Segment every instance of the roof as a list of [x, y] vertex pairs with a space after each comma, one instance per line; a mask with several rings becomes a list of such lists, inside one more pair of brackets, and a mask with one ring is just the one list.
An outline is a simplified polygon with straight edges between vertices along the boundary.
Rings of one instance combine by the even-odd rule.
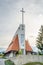
[[32, 51], [32, 49], [28, 41], [29, 40], [25, 40], [25, 50], [28, 51]]
[[16, 35], [14, 39], [12, 41], [7, 49], [7, 52], [10, 51], [14, 50], [12, 51], [18, 51], [19, 49], [19, 44], [18, 35]]
[[[13, 39], [8, 48], [7, 47], [7, 52], [12, 51], [12, 50], [15, 51], [19, 51], [20, 47], [19, 44], [19, 39], [17, 34]], [[29, 40], [25, 40], [25, 50], [28, 51], [32, 51], [32, 49], [28, 41]]]

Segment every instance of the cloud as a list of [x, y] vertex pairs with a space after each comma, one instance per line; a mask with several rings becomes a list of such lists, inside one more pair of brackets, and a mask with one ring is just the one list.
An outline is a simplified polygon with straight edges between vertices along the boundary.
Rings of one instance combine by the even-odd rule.
[[[42, 21], [43, 21], [43, 0], [0, 0], [0, 41], [1, 39], [0, 44], [5, 45], [7, 43], [8, 45], [10, 40], [11, 42], [11, 40], [19, 25], [22, 21], [21, 18], [21, 12], [20, 11], [22, 7], [23, 7], [26, 12], [25, 13], [25, 22], [24, 22], [26, 25], [26, 32], [28, 37], [30, 33], [31, 34], [33, 35], [34, 33], [36, 36], [36, 33], [39, 28], [37, 27], [40, 27], [41, 24], [43, 24]], [[42, 16], [40, 16], [41, 14]], [[28, 29], [30, 30], [27, 30]], [[36, 32], [35, 33], [35, 31], [36, 31]], [[6, 41], [5, 42], [5, 40], [6, 40]]]
[[[27, 4], [28, 6], [25, 7], [29, 8], [29, 13], [34, 14], [41, 14], [39, 13], [43, 14], [43, 0], [29, 0], [25, 2], [27, 2], [26, 6]], [[28, 4], [29, 4], [30, 5], [28, 5]]]
[[18, 4], [19, 0], [0, 0], [0, 17], [8, 17], [14, 9], [14, 12], [17, 12], [15, 11], [17, 7], [17, 2]]

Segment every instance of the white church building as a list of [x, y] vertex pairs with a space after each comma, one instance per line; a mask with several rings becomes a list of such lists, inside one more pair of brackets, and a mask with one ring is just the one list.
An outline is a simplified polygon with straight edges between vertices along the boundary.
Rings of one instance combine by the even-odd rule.
[[32, 49], [28, 41], [29, 40], [25, 40], [25, 29], [24, 18], [24, 14], [25, 10], [24, 12], [23, 7], [21, 11], [22, 13], [22, 24], [20, 24], [12, 40], [10, 44], [7, 49], [5, 54], [11, 57], [13, 56], [21, 50], [22, 50], [22, 54], [24, 54], [24, 55], [28, 53], [31, 53], [32, 51]]

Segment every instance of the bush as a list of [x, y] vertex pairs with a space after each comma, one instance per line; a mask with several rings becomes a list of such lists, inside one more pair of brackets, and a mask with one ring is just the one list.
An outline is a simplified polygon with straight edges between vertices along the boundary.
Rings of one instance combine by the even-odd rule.
[[42, 51], [37, 53], [40, 55], [43, 55], [43, 52]]
[[22, 50], [21, 51], [20, 49], [19, 54], [22, 54]]
[[6, 60], [5, 63], [5, 65], [16, 65], [10, 60]]

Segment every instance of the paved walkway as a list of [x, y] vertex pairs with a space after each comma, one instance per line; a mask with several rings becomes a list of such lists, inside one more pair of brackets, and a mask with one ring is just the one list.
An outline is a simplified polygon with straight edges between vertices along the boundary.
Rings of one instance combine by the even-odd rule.
[[5, 59], [0, 59], [0, 65], [5, 65], [4, 60]]

